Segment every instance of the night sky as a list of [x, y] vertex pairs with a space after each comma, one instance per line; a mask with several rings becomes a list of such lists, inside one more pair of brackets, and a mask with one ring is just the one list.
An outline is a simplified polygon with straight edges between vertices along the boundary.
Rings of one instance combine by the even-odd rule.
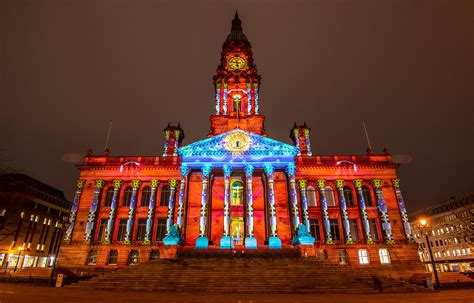
[[71, 199], [78, 173], [73, 163], [91, 147], [96, 154], [103, 152], [109, 121], [114, 120], [110, 143], [111, 155], [160, 155], [163, 151], [163, 129], [168, 122], [181, 123], [186, 135], [185, 144], [204, 138], [209, 130], [209, 116], [214, 110], [212, 77], [219, 62], [222, 43], [229, 32], [234, 13], [237, 8], [245, 32], [253, 47], [255, 61], [262, 77], [261, 113], [267, 116], [266, 129], [270, 137], [289, 143], [289, 130], [295, 121], [310, 125], [313, 153], [320, 155], [347, 154], [365, 154], [366, 144], [362, 123], [365, 119], [374, 153], [387, 147], [397, 160], [404, 163], [399, 171], [408, 210], [414, 210], [474, 190], [474, 1], [335, 0], [291, 1], [148, 1], [137, 0], [45, 1], [0, 0], [0, 117], [2, 158], [11, 159], [10, 165], [64, 191]]

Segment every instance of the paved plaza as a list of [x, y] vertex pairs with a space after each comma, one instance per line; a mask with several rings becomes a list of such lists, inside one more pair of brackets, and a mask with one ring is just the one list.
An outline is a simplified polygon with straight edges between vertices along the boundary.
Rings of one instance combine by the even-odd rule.
[[358, 294], [354, 295], [346, 294], [276, 294], [272, 295], [264, 294], [206, 293], [162, 293], [127, 291], [101, 291], [63, 288], [53, 288], [41, 286], [0, 283], [0, 303], [34, 302], [41, 303], [53, 303], [58, 302], [65, 303], [88, 302], [86, 303], [103, 302], [111, 303], [120, 302], [132, 303], [137, 302], [222, 302], [245, 303], [276, 302], [329, 302], [333, 303], [344, 302], [421, 302], [425, 303], [432, 302], [465, 302], [474, 303], [474, 289], [452, 290], [445, 290], [440, 292], [424, 293], [382, 294]]

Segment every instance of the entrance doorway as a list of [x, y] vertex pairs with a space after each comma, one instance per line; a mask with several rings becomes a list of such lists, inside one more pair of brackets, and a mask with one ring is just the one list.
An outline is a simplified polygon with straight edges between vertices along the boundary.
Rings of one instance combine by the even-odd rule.
[[234, 246], [243, 246], [244, 244], [244, 237], [245, 233], [244, 230], [245, 230], [243, 217], [232, 217], [231, 220], [231, 224], [230, 235], [231, 235]]

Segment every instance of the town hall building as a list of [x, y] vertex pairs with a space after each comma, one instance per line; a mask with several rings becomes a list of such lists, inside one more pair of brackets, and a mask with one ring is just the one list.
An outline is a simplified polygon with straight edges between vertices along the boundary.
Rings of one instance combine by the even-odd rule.
[[111, 156], [107, 150], [101, 156], [88, 151], [82, 164], [78, 165], [79, 175], [68, 227], [59, 256], [58, 267], [71, 269], [87, 267], [101, 269], [128, 266], [160, 258], [181, 258], [183, 252], [196, 251], [237, 251], [242, 253], [292, 251], [304, 257], [312, 257], [332, 263], [347, 264], [353, 267], [379, 268], [385, 266], [395, 266], [401, 268], [407, 264], [419, 263], [417, 249], [408, 219], [397, 173], [398, 166], [386, 149], [382, 154], [346, 155], [321, 155], [311, 147], [310, 128], [305, 124], [293, 126], [290, 131], [291, 144], [274, 140], [266, 133], [260, 100], [261, 78], [257, 71], [250, 42], [242, 31], [241, 21], [236, 14], [230, 33], [224, 41], [217, 73], [213, 78], [215, 111], [210, 117], [211, 126], [209, 134], [202, 140], [184, 145], [184, 132], [179, 125], [169, 125], [164, 129], [165, 143], [162, 155], [144, 156]]

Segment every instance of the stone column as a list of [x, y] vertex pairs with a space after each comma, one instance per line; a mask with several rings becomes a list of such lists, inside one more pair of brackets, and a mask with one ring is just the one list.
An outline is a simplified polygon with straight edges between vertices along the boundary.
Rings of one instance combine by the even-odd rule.
[[154, 213], [156, 201], [156, 195], [157, 189], [161, 181], [157, 180], [152, 180], [150, 181], [151, 187], [151, 191], [149, 201], [147, 221], [145, 234], [144, 243], [145, 244], [151, 244], [152, 240], [152, 229], [153, 225]]
[[174, 133], [174, 143], [173, 156], [177, 156], [178, 154], [179, 142], [179, 138], [181, 134], [181, 131], [179, 130], [175, 130]]
[[108, 221], [106, 229], [105, 234], [104, 244], [110, 244], [115, 220], [115, 217], [117, 206], [120, 189], [122, 185], [122, 180], [115, 180], [113, 181], [114, 185], [114, 190], [111, 204], [110, 209]]
[[200, 231], [198, 239], [196, 241], [196, 248], [208, 248], [209, 242], [207, 236], [207, 213], [208, 203], [209, 177], [212, 170], [212, 165], [206, 164], [201, 168], [202, 174], [202, 191], [201, 200], [200, 223]]
[[99, 199], [102, 189], [106, 181], [102, 180], [95, 180], [95, 191], [94, 189], [93, 199], [90, 208], [88, 219], [84, 236], [84, 240], [87, 244], [91, 242], [92, 234], [94, 227], [96, 212], [98, 208], [100, 202]]
[[379, 179], [373, 179], [372, 182], [374, 189], [377, 201], [377, 206], [382, 224], [382, 228], [384, 232], [384, 237], [386, 242], [389, 243], [394, 243], [391, 226], [388, 213], [382, 190], [382, 181]]
[[165, 136], [164, 149], [163, 156], [167, 156], [167, 154], [169, 146], [169, 140], [170, 132], [169, 130], [165, 130]]
[[217, 83], [215, 88], [216, 90], [215, 98], [216, 102], [216, 115], [220, 115], [220, 85], [222, 84], [218, 83]]
[[351, 235], [350, 226], [347, 210], [347, 207], [344, 195], [344, 190], [343, 188], [344, 184], [344, 180], [335, 180], [335, 184], [338, 192], [339, 201], [343, 226], [343, 227], [345, 234], [345, 243], [348, 244], [353, 244], [354, 242]]
[[245, 247], [248, 249], [257, 249], [257, 241], [254, 235], [254, 221], [253, 198], [253, 174], [254, 168], [252, 165], [248, 165], [245, 167], [246, 183], [246, 191], [247, 197], [246, 201], [247, 229], [247, 236], [245, 239]]
[[413, 238], [412, 231], [408, 218], [407, 212], [405, 208], [403, 197], [400, 188], [400, 179], [394, 179], [393, 178], [392, 183], [394, 187], [400, 211], [403, 224], [406, 236], [408, 241], [413, 241], [414, 239]]
[[[286, 170], [289, 178], [289, 190], [291, 206], [292, 219], [293, 223], [293, 229], [296, 231], [300, 223], [297, 198], [296, 183], [295, 178], [296, 166], [292, 163], [287, 166]], [[309, 217], [308, 219], [308, 225], [309, 223]]]
[[301, 154], [301, 153], [299, 141], [299, 130], [296, 126], [296, 125], [295, 123], [295, 128], [293, 130], [293, 135], [295, 139], [295, 145], [297, 148], [298, 149], [297, 154], [299, 157]]
[[277, 226], [276, 209], [275, 205], [274, 184], [273, 176], [274, 174], [274, 167], [268, 163], [264, 163], [264, 170], [267, 177], [268, 199], [268, 206], [270, 218], [269, 217], [270, 225], [270, 235], [268, 243], [269, 243], [269, 248], [273, 249], [273, 248], [277, 249], [282, 247], [280, 239], [277, 234]]
[[220, 249], [228, 249], [233, 248], [233, 244], [232, 240], [230, 236], [230, 178], [232, 170], [232, 167], [228, 165], [223, 165], [224, 179], [224, 212], [223, 225], [224, 233], [221, 239], [220, 244]]
[[367, 245], [368, 244], [372, 244], [374, 242], [373, 241], [370, 230], [370, 225], [367, 214], [365, 202], [362, 189], [362, 179], [358, 179], [353, 181], [355, 187], [357, 192], [358, 201], [361, 214], [362, 222], [364, 229], [365, 237]]
[[330, 225], [327, 207], [327, 203], [325, 193], [325, 180], [317, 180], [317, 184], [319, 192], [321, 202], [321, 206], [323, 222], [324, 229], [326, 238], [325, 241], [326, 244], [332, 244], [333, 240], [331, 234]]
[[306, 124], [304, 130], [305, 142], [306, 140], [307, 154], [308, 156], [312, 156], [312, 154], [310, 140], [309, 133], [310, 131], [307, 127], [306, 129]]
[[141, 184], [141, 180], [132, 180], [132, 194], [129, 209], [129, 214], [126, 229], [124, 244], [131, 244], [133, 228], [134, 223], [135, 215], [137, 200], [137, 196], [138, 190]]
[[69, 219], [69, 226], [66, 232], [65, 236], [64, 241], [68, 243], [71, 241], [73, 229], [74, 229], [75, 220], [82, 192], [85, 182], [85, 180], [78, 180], [77, 182], [77, 186], [72, 205], [71, 212]]
[[259, 87], [258, 83], [254, 83], [254, 98], [255, 110], [255, 114], [258, 115], [259, 113]]
[[227, 115], [227, 85], [228, 87], [227, 83], [224, 83], [223, 98], [223, 111], [224, 115]]
[[247, 107], [247, 114], [250, 115], [252, 114], [252, 109], [251, 86], [249, 82], [247, 85], [247, 100], [248, 98]]
[[184, 164], [180, 166], [181, 177], [179, 194], [178, 203], [178, 215], [177, 220], [176, 222], [179, 228], [182, 229], [184, 222], [184, 204], [186, 185], [186, 180], [188, 173], [189, 175], [190, 169]]
[[305, 180], [299, 180], [298, 182], [298, 186], [300, 190], [301, 208], [302, 208], [303, 216], [303, 223], [307, 228], [308, 232], [310, 230], [309, 215], [308, 211], [307, 194], [306, 196], [307, 181]]
[[169, 180], [170, 189], [170, 193], [168, 205], [167, 222], [166, 226], [167, 230], [167, 235], [170, 231], [170, 227], [173, 225], [174, 219], [175, 197], [176, 195], [177, 180], [173, 179]]

